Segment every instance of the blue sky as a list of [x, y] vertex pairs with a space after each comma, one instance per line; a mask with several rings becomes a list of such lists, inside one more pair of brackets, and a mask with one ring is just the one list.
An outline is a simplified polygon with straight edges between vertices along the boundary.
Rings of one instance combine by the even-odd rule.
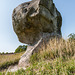
[[[20, 45], [24, 45], [23, 44], [19, 42], [17, 37], [13, 30], [12, 21], [12, 12], [15, 7], [24, 2], [31, 1], [29, 0], [1, 0], [0, 3], [0, 52], [14, 52], [16, 48]], [[57, 8], [60, 12], [62, 16], [63, 21], [62, 22], [62, 26], [61, 31], [62, 29], [62, 34], [63, 38], [65, 38], [71, 33], [75, 33], [75, 0], [54, 0], [54, 2]]]

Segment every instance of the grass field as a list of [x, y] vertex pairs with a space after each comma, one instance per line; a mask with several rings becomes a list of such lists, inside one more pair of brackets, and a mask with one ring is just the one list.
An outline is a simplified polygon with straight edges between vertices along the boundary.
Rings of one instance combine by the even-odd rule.
[[22, 56], [24, 52], [20, 52], [22, 53], [9, 54], [0, 54], [0, 70], [5, 69], [9, 66], [12, 65], [17, 64], [21, 56], [21, 54]]
[[[12, 73], [13, 72], [8, 72], [8, 74], [6, 75], [75, 75], [75, 40], [69, 40], [71, 41], [67, 40], [66, 41], [62, 39], [59, 40], [59, 41], [55, 39], [51, 40], [50, 41], [46, 48], [44, 46], [43, 50], [40, 50], [39, 53], [36, 53], [31, 56], [30, 61], [30, 65], [31, 63], [30, 67], [29, 67], [25, 70], [22, 69], [17, 71], [18, 72]], [[5, 73], [0, 73], [0, 75], [4, 75], [6, 73], [4, 72]]]

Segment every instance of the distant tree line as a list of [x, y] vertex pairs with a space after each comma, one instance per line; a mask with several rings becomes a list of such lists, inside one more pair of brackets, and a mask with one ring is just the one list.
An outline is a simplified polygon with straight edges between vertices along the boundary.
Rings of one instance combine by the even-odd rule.
[[10, 54], [19, 53], [25, 51], [26, 51], [27, 47], [27, 45], [22, 45], [24, 46], [20, 45], [15, 51], [16, 52], [7, 53], [9, 52], [0, 52], [0, 54]]

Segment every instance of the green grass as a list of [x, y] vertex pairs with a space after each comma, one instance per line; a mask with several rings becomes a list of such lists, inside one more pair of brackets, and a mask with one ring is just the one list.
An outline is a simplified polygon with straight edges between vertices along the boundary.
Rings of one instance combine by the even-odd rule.
[[68, 59], [64, 61], [60, 58], [59, 58], [52, 60], [48, 60], [36, 62], [34, 63], [29, 67], [25, 70], [22, 69], [17, 71], [18, 72], [12, 73], [9, 72], [7, 75], [75, 75], [75, 60], [73, 58], [69, 59]]

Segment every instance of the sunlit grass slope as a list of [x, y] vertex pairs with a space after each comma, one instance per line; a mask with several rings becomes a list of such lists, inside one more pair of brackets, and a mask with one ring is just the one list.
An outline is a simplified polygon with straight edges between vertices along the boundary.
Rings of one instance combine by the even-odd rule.
[[9, 66], [12, 65], [17, 64], [21, 56], [24, 52], [20, 52], [22, 53], [9, 54], [3, 54], [1, 55], [0, 53], [0, 70], [5, 69]]

